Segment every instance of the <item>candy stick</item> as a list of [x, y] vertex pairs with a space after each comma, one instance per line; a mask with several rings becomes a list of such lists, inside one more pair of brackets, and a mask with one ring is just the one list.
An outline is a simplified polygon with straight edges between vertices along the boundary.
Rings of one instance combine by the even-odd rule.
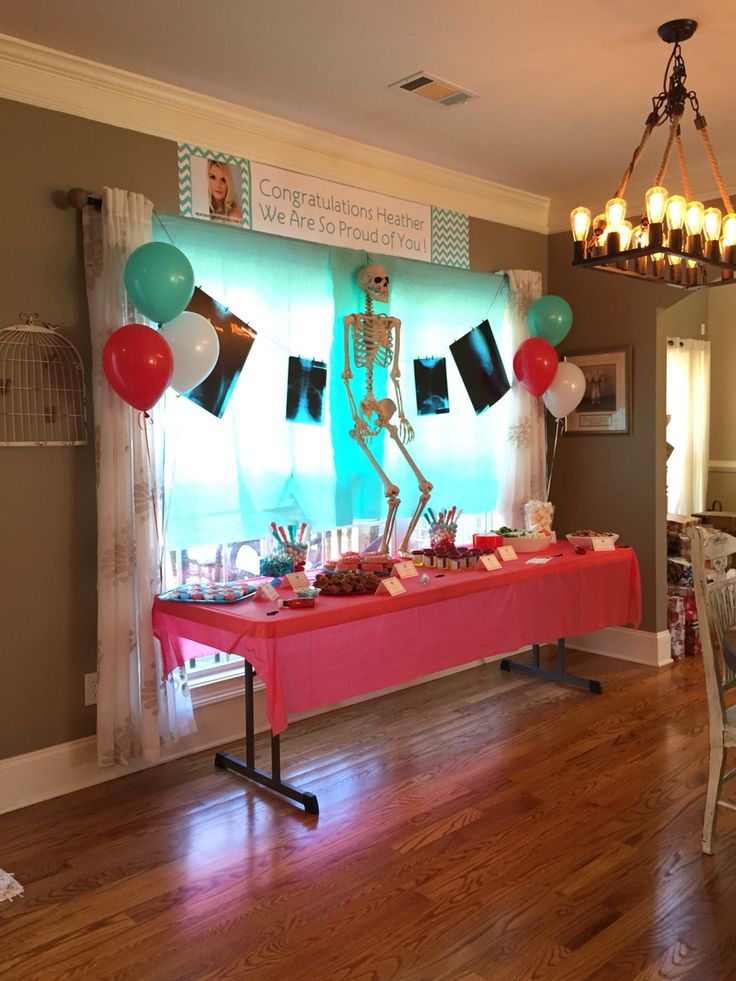
[[460, 517], [462, 513], [462, 509], [460, 509], [457, 513], [455, 517], [455, 523], [456, 525], [459, 521]]
[[427, 513], [425, 511], [424, 517], [430, 526], [431, 527], [433, 523], [431, 519]]
[[454, 504], [450, 509], [447, 519], [448, 523], [452, 521], [454, 514], [456, 510], [456, 506]]
[[298, 541], [303, 541], [304, 533], [306, 529], [307, 525], [307, 523], [303, 521], [300, 527], [298, 537]]
[[278, 530], [285, 544], [289, 544], [289, 542], [285, 531], [283, 527], [284, 526], [278, 526]]
[[428, 508], [427, 511], [430, 516], [432, 523], [437, 523], [437, 520], [435, 516], [434, 511], [430, 508]]

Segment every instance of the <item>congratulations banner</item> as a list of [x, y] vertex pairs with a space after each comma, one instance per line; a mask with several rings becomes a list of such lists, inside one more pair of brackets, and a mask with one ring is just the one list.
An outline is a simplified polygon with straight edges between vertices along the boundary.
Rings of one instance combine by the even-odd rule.
[[466, 214], [386, 196], [186, 144], [178, 144], [180, 213], [185, 216], [234, 224], [247, 229], [326, 244], [394, 255], [461, 268], [469, 268], [469, 220]]

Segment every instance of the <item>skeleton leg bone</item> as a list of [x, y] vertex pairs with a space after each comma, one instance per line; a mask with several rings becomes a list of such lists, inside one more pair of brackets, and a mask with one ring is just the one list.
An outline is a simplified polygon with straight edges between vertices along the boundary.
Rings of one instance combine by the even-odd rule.
[[350, 434], [364, 451], [372, 465], [382, 480], [388, 507], [388, 512], [382, 535], [379, 551], [385, 553], [389, 553], [389, 545], [393, 532], [397, 510], [400, 504], [399, 487], [392, 483], [377, 461], [369, 448], [363, 435], [359, 430], [353, 429]]
[[416, 509], [408, 525], [403, 539], [399, 546], [399, 552], [403, 554], [408, 552], [410, 539], [424, 509], [430, 498], [433, 485], [427, 480], [418, 468], [405, 446], [400, 437], [398, 428], [385, 418], [378, 423], [384, 427], [395, 442], [406, 459], [417, 478], [420, 494], [420, 498]]

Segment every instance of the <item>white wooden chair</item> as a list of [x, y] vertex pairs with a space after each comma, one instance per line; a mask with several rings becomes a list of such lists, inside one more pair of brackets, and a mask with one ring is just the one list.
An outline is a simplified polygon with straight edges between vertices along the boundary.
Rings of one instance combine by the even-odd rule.
[[694, 526], [687, 530], [692, 542], [692, 565], [708, 703], [710, 744], [709, 767], [702, 841], [703, 853], [712, 854], [718, 805], [736, 811], [736, 804], [721, 799], [722, 785], [736, 775], [736, 768], [725, 773], [727, 750], [736, 746], [736, 701], [732, 696], [736, 689], [736, 671], [727, 663], [734, 660], [725, 635], [736, 626], [736, 575], [727, 575], [730, 556], [736, 554], [736, 537], [704, 526]]

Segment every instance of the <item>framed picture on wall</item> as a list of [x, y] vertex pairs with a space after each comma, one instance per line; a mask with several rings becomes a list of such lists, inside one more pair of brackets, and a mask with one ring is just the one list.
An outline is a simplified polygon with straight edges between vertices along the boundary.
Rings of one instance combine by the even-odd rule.
[[578, 406], [565, 419], [565, 432], [572, 434], [627, 434], [631, 432], [632, 424], [631, 383], [631, 347], [567, 354], [565, 360], [576, 364], [584, 374], [586, 384], [584, 396]]

